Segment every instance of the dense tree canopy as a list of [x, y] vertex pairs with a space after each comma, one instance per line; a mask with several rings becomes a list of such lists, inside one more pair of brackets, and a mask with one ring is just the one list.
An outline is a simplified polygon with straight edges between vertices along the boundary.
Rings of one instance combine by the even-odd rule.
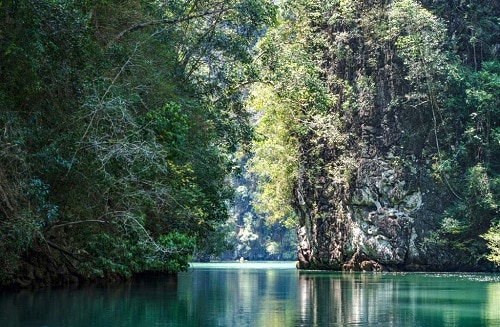
[[1, 220], [0, 225], [0, 280], [7, 283], [24, 268], [22, 261], [47, 259], [47, 266], [60, 266], [61, 260], [75, 276], [127, 275], [146, 270], [176, 271], [186, 268], [188, 256], [195, 252], [201, 254], [222, 250], [223, 237], [218, 234], [218, 228], [228, 217], [227, 201], [233, 196], [227, 180], [235, 165], [232, 155], [238, 144], [249, 143], [251, 132], [248, 117], [241, 105], [241, 87], [255, 78], [250, 67], [252, 45], [274, 19], [274, 6], [268, 1], [241, 0], [205, 1], [36, 1], [0, 1], [0, 120], [2, 128], [0, 155]]

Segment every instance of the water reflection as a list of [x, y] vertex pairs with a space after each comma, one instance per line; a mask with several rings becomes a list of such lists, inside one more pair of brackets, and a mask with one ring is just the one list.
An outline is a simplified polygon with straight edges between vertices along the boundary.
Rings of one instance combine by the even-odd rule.
[[32, 326], [68, 327], [87, 326], [183, 326], [413, 326], [467, 326], [500, 327], [500, 275], [470, 274], [368, 274], [296, 271], [291, 264], [242, 264], [198, 265], [175, 278], [154, 277], [126, 284], [97, 287], [13, 293], [0, 293], [0, 327]]
[[150, 316], [157, 320], [169, 319], [177, 314], [177, 306], [174, 301], [166, 305], [162, 305], [164, 299], [177, 294], [177, 277], [170, 277], [165, 279], [156, 279], [152, 281], [141, 281], [124, 284], [115, 284], [104, 287], [91, 286], [78, 288], [31, 291], [24, 291], [12, 294], [0, 293], [0, 326], [4, 327], [57, 326], [65, 327], [72, 326], [151, 326]]
[[306, 273], [299, 276], [300, 297], [300, 322], [304, 324], [309, 322], [318, 326], [325, 326], [334, 324], [343, 325], [361, 325], [372, 326], [382, 322], [389, 327], [394, 317], [387, 317], [385, 312], [376, 312], [391, 302], [394, 287], [393, 283], [377, 284], [381, 277], [380, 275], [331, 274]]
[[414, 274], [382, 274], [328, 273], [306, 272], [299, 275], [299, 283], [300, 325], [329, 326], [500, 326], [500, 282], [477, 282], [461, 275]]
[[488, 284], [488, 299], [485, 310], [486, 311], [485, 316], [486, 320], [491, 323], [491, 326], [495, 325], [496, 326], [500, 326], [500, 282], [498, 283], [492, 283]]
[[183, 293], [178, 295], [187, 302], [192, 320], [193, 318], [197, 326], [276, 326], [291, 325], [295, 313], [297, 292], [295, 271], [291, 269], [253, 269], [246, 265], [249, 269], [241, 269], [241, 265], [228, 270], [210, 269], [197, 269], [180, 280], [179, 288]]

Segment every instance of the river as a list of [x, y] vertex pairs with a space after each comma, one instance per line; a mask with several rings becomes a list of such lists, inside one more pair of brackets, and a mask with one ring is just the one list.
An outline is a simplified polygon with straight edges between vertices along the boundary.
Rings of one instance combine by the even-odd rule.
[[452, 273], [354, 273], [297, 271], [291, 262], [232, 263], [196, 263], [186, 272], [174, 277], [158, 277], [122, 284], [115, 284], [104, 287], [91, 286], [87, 287], [0, 293], [0, 327], [33, 326], [62, 327], [119, 326], [286, 326], [420, 326], [424, 327], [441, 326], [477, 326], [500, 327], [500, 274]]

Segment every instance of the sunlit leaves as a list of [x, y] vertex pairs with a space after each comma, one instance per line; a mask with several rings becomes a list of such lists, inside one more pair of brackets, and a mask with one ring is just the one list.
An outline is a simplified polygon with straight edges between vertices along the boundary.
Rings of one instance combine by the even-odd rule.
[[[258, 64], [260, 68], [262, 83], [253, 86], [248, 104], [249, 109], [255, 111], [258, 118], [254, 146], [254, 157], [249, 161], [251, 171], [259, 177], [257, 208], [262, 212], [266, 213], [269, 221], [283, 221], [289, 227], [297, 223], [297, 217], [293, 205], [297, 200], [297, 185], [300, 179], [311, 177], [317, 173], [320, 163], [311, 167], [303, 163], [318, 159], [325, 147], [341, 147], [346, 138], [341, 135], [340, 120], [331, 110], [338, 98], [329, 93], [322, 78], [325, 73], [321, 67], [323, 51], [327, 45], [325, 35], [320, 33], [317, 19], [321, 19], [325, 4], [317, 1], [289, 1], [282, 3], [278, 25], [268, 30], [265, 36], [258, 44]], [[326, 166], [319, 169], [329, 170]]]
[[284, 104], [270, 86], [263, 85], [253, 88], [248, 106], [255, 111], [257, 116], [260, 116], [256, 130], [256, 140], [254, 144], [254, 157], [250, 161], [250, 170], [260, 178], [258, 199], [255, 207], [262, 212], [267, 213], [270, 221], [285, 220], [295, 215], [291, 206], [291, 198], [295, 181], [298, 176], [299, 162], [298, 143], [297, 138], [293, 136], [294, 128], [300, 123], [294, 119], [293, 108], [289, 108], [285, 102]]
[[480, 235], [487, 241], [487, 245], [491, 252], [487, 255], [487, 259], [493, 262], [498, 266], [500, 266], [500, 223], [497, 222], [489, 229], [487, 233]]
[[442, 49], [445, 42], [445, 34], [446, 30], [444, 24], [435, 16], [416, 2], [411, 0], [405, 0], [403, 1], [395, 1], [391, 6], [388, 12], [389, 26], [388, 36], [393, 39], [398, 49], [398, 55], [404, 59], [409, 73], [407, 78], [411, 83], [416, 84], [426, 81], [433, 75], [443, 71], [446, 66], [446, 58]]

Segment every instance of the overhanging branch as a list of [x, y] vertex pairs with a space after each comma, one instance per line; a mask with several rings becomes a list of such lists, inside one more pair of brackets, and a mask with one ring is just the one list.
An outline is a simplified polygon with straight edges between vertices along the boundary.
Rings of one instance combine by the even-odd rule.
[[80, 224], [95, 223], [102, 224], [106, 224], [109, 222], [107, 221], [95, 219], [89, 219], [91, 220], [87, 220], [75, 221], [69, 222], [55, 225], [51, 225], [46, 229], [47, 231], [53, 229], [59, 228], [71, 225]]
[[180, 23], [199, 18], [201, 18], [217, 14], [221, 14], [232, 8], [223, 8], [216, 10], [210, 11], [206, 11], [201, 13], [178, 18], [174, 19], [170, 18], [165, 19], [155, 20], [135, 24], [123, 30], [119, 33], [110, 41], [108, 45], [110, 45], [122, 38], [126, 34], [148, 27], [152, 26], [163, 25], [172, 25]]

